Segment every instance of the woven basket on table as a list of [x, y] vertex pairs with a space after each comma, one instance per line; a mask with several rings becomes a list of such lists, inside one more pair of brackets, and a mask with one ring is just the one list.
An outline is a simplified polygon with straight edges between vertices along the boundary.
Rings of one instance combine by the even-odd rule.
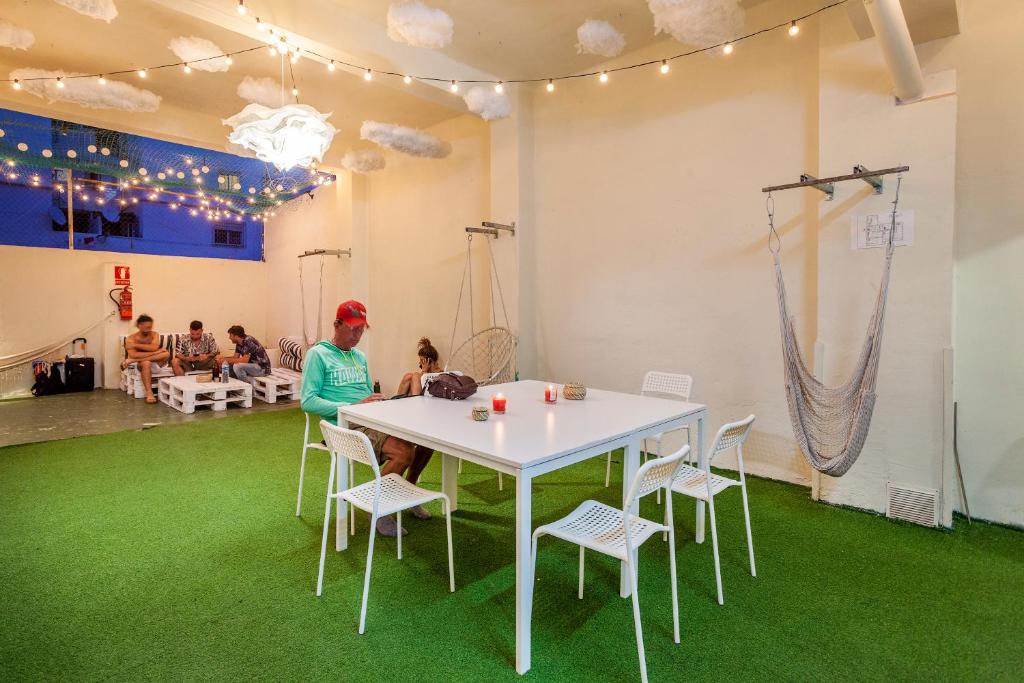
[[567, 383], [563, 386], [562, 391], [563, 397], [568, 400], [582, 400], [586, 398], [587, 390], [585, 386], [581, 383]]

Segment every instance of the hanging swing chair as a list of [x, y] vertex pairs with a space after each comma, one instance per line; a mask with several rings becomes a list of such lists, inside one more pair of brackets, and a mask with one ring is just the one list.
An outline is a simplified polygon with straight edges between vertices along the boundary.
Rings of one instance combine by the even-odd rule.
[[[494, 266], [494, 255], [489, 239], [485, 238], [490, 260], [492, 277], [491, 296], [491, 326], [478, 332], [475, 329], [473, 316], [474, 308], [472, 273], [472, 233], [467, 233], [467, 247], [466, 258], [450, 345], [455, 350], [450, 354], [444, 371], [458, 371], [475, 379], [480, 386], [514, 381], [516, 377], [516, 358], [517, 340], [512, 332], [498, 274]], [[463, 298], [468, 282], [470, 336], [456, 347], [455, 342]], [[495, 317], [494, 293], [496, 288], [503, 313], [505, 326], [498, 326]]]
[[881, 344], [893, 254], [897, 210], [902, 176], [898, 176], [880, 286], [861, 350], [852, 374], [843, 384], [833, 387], [826, 386], [809, 371], [799, 346], [792, 316], [789, 311], [780, 258], [781, 242], [774, 226], [774, 203], [770, 191], [766, 202], [769, 228], [768, 246], [773, 256], [781, 330], [787, 404], [796, 441], [809, 464], [819, 472], [835, 477], [844, 475], [859, 457], [868, 432], [876, 400], [875, 388], [879, 367]]

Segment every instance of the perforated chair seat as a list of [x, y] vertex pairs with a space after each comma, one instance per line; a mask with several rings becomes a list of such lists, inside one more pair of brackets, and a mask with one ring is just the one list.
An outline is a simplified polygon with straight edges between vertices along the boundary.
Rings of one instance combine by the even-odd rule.
[[[707, 479], [704, 471], [689, 465], [683, 465], [671, 487], [673, 491], [692, 498], [707, 501], [708, 497]], [[741, 486], [741, 481], [714, 474], [710, 477], [712, 495], [716, 495], [727, 488], [734, 486]]]
[[[593, 500], [586, 500], [571, 513], [555, 522], [538, 527], [535, 533], [539, 535], [547, 534], [617, 558], [624, 561], [626, 556], [623, 511]], [[630, 535], [635, 549], [656, 533], [669, 530], [667, 526], [633, 515], [630, 521]]]
[[[378, 501], [378, 516], [385, 516], [436, 500], [443, 497], [442, 493], [421, 488], [409, 482], [396, 473], [392, 473], [380, 478], [380, 497]], [[372, 480], [341, 492], [336, 495], [362, 510], [372, 513], [375, 488], [375, 481]]]

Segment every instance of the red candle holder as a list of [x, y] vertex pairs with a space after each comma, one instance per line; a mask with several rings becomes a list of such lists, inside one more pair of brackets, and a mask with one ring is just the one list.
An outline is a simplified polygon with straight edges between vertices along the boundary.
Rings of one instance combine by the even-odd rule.
[[502, 394], [497, 394], [492, 397], [492, 409], [495, 414], [504, 414], [506, 410], [506, 397]]
[[557, 387], [553, 385], [548, 385], [545, 389], [545, 402], [553, 404], [557, 402], [557, 398], [558, 392]]

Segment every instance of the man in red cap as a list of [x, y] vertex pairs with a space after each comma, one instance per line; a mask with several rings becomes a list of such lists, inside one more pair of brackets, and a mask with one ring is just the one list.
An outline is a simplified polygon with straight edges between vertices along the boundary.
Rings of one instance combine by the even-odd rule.
[[[365, 306], [358, 301], [348, 300], [339, 305], [336, 313], [333, 338], [329, 341], [320, 341], [307, 351], [303, 364], [303, 380], [301, 394], [301, 407], [305, 412], [318, 415], [333, 424], [337, 424], [337, 409], [341, 406], [378, 401], [383, 397], [374, 392], [365, 354], [356, 347], [368, 325]], [[351, 427], [366, 434], [381, 465], [381, 476], [393, 473], [403, 474], [417, 457], [429, 459], [430, 453], [417, 453], [430, 450], [369, 428], [355, 425]], [[395, 536], [400, 532], [405, 535], [406, 529], [399, 530], [394, 516], [378, 518], [377, 531], [386, 536]], [[413, 514], [421, 518], [430, 518], [428, 511], [413, 509]]]

